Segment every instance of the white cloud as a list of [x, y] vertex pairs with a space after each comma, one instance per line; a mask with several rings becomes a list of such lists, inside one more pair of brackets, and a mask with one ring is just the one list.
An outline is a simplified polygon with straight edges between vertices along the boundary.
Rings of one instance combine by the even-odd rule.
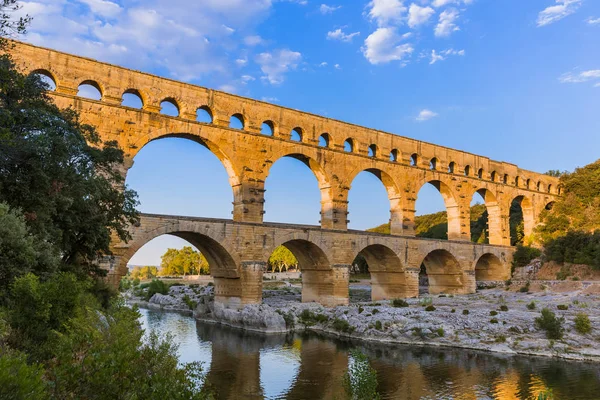
[[379, 28], [368, 37], [366, 39], [364, 43], [363, 52], [364, 55], [371, 64], [378, 64], [398, 60], [402, 60], [413, 52], [414, 49], [411, 44], [405, 43], [401, 44], [402, 37], [397, 34], [394, 28]]
[[422, 24], [426, 23], [435, 12], [433, 8], [429, 7], [421, 7], [413, 3], [409, 6], [409, 12], [408, 23], [409, 27], [414, 28]]
[[341, 68], [340, 64], [336, 64], [335, 63], [334, 68], [340, 70]]
[[421, 110], [417, 117], [414, 119], [419, 122], [423, 122], [435, 117], [439, 115], [438, 114], [428, 109], [425, 109]]
[[256, 61], [259, 64], [264, 75], [261, 79], [275, 85], [280, 84], [284, 81], [284, 77], [285, 73], [292, 69], [295, 69], [302, 58], [301, 53], [292, 51], [288, 49], [282, 49], [272, 52], [265, 52], [261, 53], [257, 56]]
[[246, 65], [248, 61], [247, 58], [238, 58], [240, 59], [236, 59], [235, 62], [238, 66], [242, 67]]
[[448, 9], [440, 13], [439, 17], [439, 21], [436, 27], [434, 32], [436, 37], [445, 37], [450, 36], [453, 32], [461, 29], [455, 23], [459, 16], [459, 12], [455, 9]]
[[587, 19], [586, 22], [591, 25], [600, 25], [600, 18], [595, 18], [591, 17]]
[[249, 75], [242, 75], [241, 78], [242, 82], [245, 84], [252, 81], [255, 81], [255, 78], [253, 76]]
[[327, 39], [330, 40], [337, 40], [347, 42], [351, 42], [354, 37], [360, 34], [360, 32], [355, 32], [348, 34], [344, 33], [341, 29], [337, 29], [333, 31], [329, 31], [327, 34]]
[[319, 67], [324, 67], [328, 65], [328, 63], [326, 62], [321, 62], [319, 65]]
[[248, 46], [255, 46], [263, 43], [264, 42], [262, 38], [260, 36], [256, 35], [249, 35], [251, 36], [246, 36], [243, 41]]
[[262, 97], [261, 100], [265, 102], [269, 102], [272, 103], [280, 101], [275, 97]]
[[407, 9], [404, 5], [402, 0], [373, 0], [366, 6], [371, 8], [368, 14], [371, 20], [375, 20], [380, 27], [388, 26], [388, 25], [401, 22]]
[[599, 81], [594, 84], [594, 87], [600, 87], [600, 69], [596, 70], [588, 70], [577, 73], [571, 73], [573, 72], [563, 74], [558, 80], [562, 83], [582, 83], [592, 81]]
[[556, 5], [550, 6], [543, 10], [538, 14], [537, 22], [537, 26], [540, 27], [548, 25], [558, 21], [576, 12], [580, 6], [583, 0], [555, 0]]
[[451, 4], [455, 4], [460, 5], [461, 3], [466, 5], [470, 4], [475, 0], [435, 0], [432, 2], [432, 6], [437, 8], [445, 6]]
[[456, 55], [460, 56], [464, 56], [466, 51], [462, 50], [455, 50], [451, 48], [442, 51], [438, 53], [434, 50], [432, 50], [431, 55], [430, 65], [436, 63], [437, 61], [441, 61], [445, 60], [449, 56]]
[[343, 6], [330, 6], [326, 4], [321, 4], [319, 8], [320, 13], [324, 15], [332, 13], [337, 10], [341, 8]]
[[83, 3], [88, 5], [93, 12], [105, 17], [114, 17], [122, 12], [122, 8], [117, 4], [111, 1], [105, 0], [79, 0]]

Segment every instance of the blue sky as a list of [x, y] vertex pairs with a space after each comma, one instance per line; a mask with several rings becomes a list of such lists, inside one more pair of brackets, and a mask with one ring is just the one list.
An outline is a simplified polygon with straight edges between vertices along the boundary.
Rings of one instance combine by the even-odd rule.
[[[515, 163], [524, 168], [543, 172], [549, 169], [570, 170], [598, 159], [600, 144], [600, 1], [590, 0], [363, 0], [359, 1], [265, 0], [113, 0], [23, 0], [23, 11], [34, 17], [26, 41], [53, 48], [263, 100]], [[231, 191], [224, 171], [214, 156], [200, 146], [185, 140], [171, 139], [154, 142], [140, 151], [126, 182], [140, 194], [140, 211], [230, 218]], [[316, 224], [319, 218], [319, 195], [316, 182], [308, 169], [297, 161], [283, 159], [276, 164], [266, 186], [266, 220]], [[390, 207], [382, 185], [366, 172], [353, 183], [350, 198], [351, 228], [364, 229], [387, 221]], [[181, 246], [181, 241], [163, 237], [139, 251], [132, 263], [156, 263], [166, 246]], [[422, 189], [416, 209], [420, 214], [444, 209], [441, 197], [431, 187]], [[160, 153], [160, 165], [153, 157]]]

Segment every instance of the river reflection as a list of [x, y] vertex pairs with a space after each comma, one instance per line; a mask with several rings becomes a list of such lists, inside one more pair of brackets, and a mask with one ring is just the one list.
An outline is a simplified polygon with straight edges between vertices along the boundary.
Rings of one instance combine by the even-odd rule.
[[142, 323], [146, 330], [151, 329], [163, 334], [170, 333], [179, 345], [179, 354], [181, 362], [202, 361], [206, 375], [206, 383], [215, 390], [219, 399], [345, 399], [341, 378], [348, 366], [350, 349], [358, 347], [370, 358], [372, 367], [378, 372], [379, 391], [384, 399], [465, 399], [536, 399], [539, 393], [548, 388], [552, 388], [555, 399], [588, 400], [600, 398], [600, 369], [597, 365], [538, 358], [506, 357], [455, 349], [442, 350], [401, 346], [385, 346], [374, 344], [331, 340], [313, 335], [261, 335], [215, 325], [198, 323], [192, 318], [173, 313], [140, 310]]

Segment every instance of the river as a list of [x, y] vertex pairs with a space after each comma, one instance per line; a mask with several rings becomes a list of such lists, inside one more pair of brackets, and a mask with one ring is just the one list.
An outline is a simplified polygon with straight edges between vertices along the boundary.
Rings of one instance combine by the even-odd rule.
[[555, 399], [576, 400], [600, 400], [600, 365], [542, 358], [501, 356], [466, 350], [423, 348], [411, 346], [372, 344], [334, 340], [312, 334], [262, 335], [216, 325], [201, 323], [188, 316], [141, 309], [141, 322], [146, 331], [153, 330], [162, 334], [170, 333], [179, 347], [180, 362], [201, 361], [206, 375], [206, 384], [210, 385], [221, 399], [346, 399], [341, 379], [348, 366], [350, 349], [357, 348], [369, 357], [372, 367], [377, 371], [378, 389], [383, 399], [413, 400], [420, 399], [536, 399], [540, 392], [550, 388]]

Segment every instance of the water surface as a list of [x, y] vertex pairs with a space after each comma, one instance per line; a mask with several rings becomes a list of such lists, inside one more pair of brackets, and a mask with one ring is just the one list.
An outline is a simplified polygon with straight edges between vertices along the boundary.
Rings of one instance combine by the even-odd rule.
[[216, 391], [219, 399], [346, 399], [342, 385], [342, 377], [348, 366], [350, 349], [357, 348], [367, 355], [378, 375], [379, 391], [384, 399], [412, 400], [423, 399], [497, 399], [501, 400], [522, 399], [536, 399], [539, 393], [548, 388], [552, 389], [555, 399], [578, 400], [600, 400], [600, 365], [540, 358], [501, 356], [459, 349], [438, 349], [396, 345], [385, 345], [334, 340], [316, 335], [262, 335], [210, 324], [200, 323], [189, 317], [174, 313], [166, 313], [141, 309], [141, 319], [145, 330], [151, 329], [163, 334], [170, 333], [179, 347], [179, 357], [182, 362], [199, 361], [203, 363], [207, 383]]

